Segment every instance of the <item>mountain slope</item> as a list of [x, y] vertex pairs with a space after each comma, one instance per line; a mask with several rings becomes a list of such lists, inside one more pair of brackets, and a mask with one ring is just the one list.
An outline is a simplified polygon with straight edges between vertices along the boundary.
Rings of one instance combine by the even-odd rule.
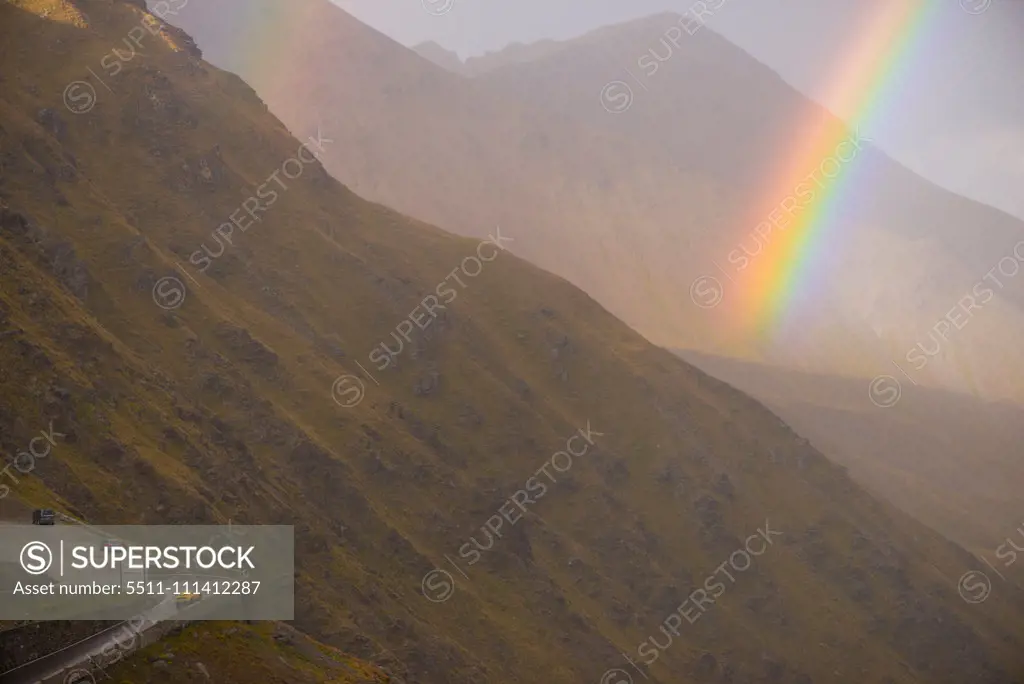
[[[702, 346], [702, 336], [692, 323], [692, 307], [655, 278], [677, 264], [679, 247], [691, 239], [681, 230], [669, 236], [661, 227], [711, 225], [718, 211], [706, 199], [706, 182], [675, 167], [663, 151], [638, 148], [633, 141], [580, 125], [571, 112], [555, 114], [485, 92], [471, 82], [439, 68], [359, 22], [325, 0], [301, 0], [282, 31], [277, 29], [274, 1], [216, 0], [189, 4], [173, 21], [191, 33], [212, 63], [243, 76], [291, 131], [311, 131], [319, 124], [329, 128], [347, 154], [337, 160], [324, 160], [330, 172], [355, 192], [464, 235], [483, 237], [497, 224], [509, 227], [518, 237], [511, 250], [587, 289], [615, 314], [654, 340], [684, 340], [681, 346]], [[259, 34], [266, 52], [281, 56], [274, 70], [264, 69], [230, 38], [239, 32]], [[281, 70], [302, 74], [302, 78], [280, 78]], [[650, 249], [638, 254], [635, 244], [650, 245]], [[584, 235], [574, 227], [587, 226]]]
[[865, 401], [869, 381], [807, 374], [721, 358], [682, 352], [682, 357], [715, 377], [742, 388], [770, 408], [831, 459], [847, 466], [855, 478], [954, 540], [980, 552], [991, 552], [1022, 522], [1019, 483], [1024, 481], [1024, 465], [1017, 456], [1017, 447], [1024, 439], [1024, 415], [1018, 405], [987, 403], [971, 397], [922, 388], [906, 387], [896, 404], [883, 410]]
[[[104, 88], [91, 73], [145, 18], [135, 3], [94, 0], [61, 5], [35, 0], [0, 4], [0, 202], [0, 387], [0, 447], [12, 455], [49, 423], [61, 436], [50, 454], [11, 486], [10, 495], [32, 505], [50, 504], [94, 523], [276, 523], [296, 527], [297, 629], [411, 682], [591, 681], [652, 651], [638, 647], [679, 605], [700, 599], [699, 622], [685, 625], [645, 672], [651, 681], [1011, 682], [1022, 667], [1021, 593], [1010, 585], [995, 587], [1000, 600], [970, 606], [957, 596], [957, 579], [978, 561], [928, 529], [870, 496], [757, 402], [651, 345], [575, 287], [512, 256], [364, 201], [333, 179], [308, 155], [344, 159], [347, 151], [328, 127], [304, 151], [244, 82], [201, 61], [186, 37], [170, 29], [149, 37]], [[773, 543], [729, 581], [719, 571], [759, 534]], [[438, 604], [427, 598], [447, 557], [457, 558], [466, 577], [451, 571], [456, 592]], [[522, 517], [503, 525], [500, 538], [484, 529], [521, 489], [530, 493]], [[382, 341], [392, 348], [409, 336], [387, 367], [365, 376]], [[87, 89], [65, 90], [74, 80], [92, 85], [97, 99], [87, 111], [80, 104]], [[471, 542], [485, 548], [477, 562], [461, 550]], [[360, 377], [366, 395], [357, 399], [347, 375]], [[713, 573], [728, 587], [711, 599]], [[247, 230], [221, 228], [238, 219]], [[565, 467], [565, 448], [579, 455]], [[256, 206], [258, 223], [243, 219]]]
[[[730, 348], [728, 332], [705, 370], [765, 402], [813, 442], [880, 493], [953, 538], [972, 545], [989, 545], [1020, 523], [1019, 407], [993, 405], [991, 398], [1021, 399], [1024, 368], [1016, 347], [1022, 328], [1023, 280], [1017, 275], [1024, 238], [1019, 222], [924, 183], [867, 146], [837, 203], [843, 219], [819, 239], [812, 264], [799, 282], [797, 313], [779, 344], [789, 349], [779, 357], [820, 372], [800, 372], [721, 358]], [[785, 145], [811, 117], [821, 129], [835, 124], [821, 108], [813, 108], [761, 64], [737, 58], [737, 50], [708, 30], [671, 42], [668, 32], [679, 18], [666, 14], [597, 32], [564, 44], [555, 55], [547, 45], [528, 58], [516, 50], [517, 64], [492, 70], [474, 81], [512, 98], [529, 96], [560, 111], [572, 111], [589, 124], [624, 133], [641, 145], [662, 145], [679, 161], [696, 165], [719, 180], [719, 204], [746, 208], [791, 152]], [[709, 337], [739, 301], [729, 277], [739, 277], [729, 256], [752, 260], [767, 240], [725, 229], [704, 270], [723, 283], [723, 303], [705, 316]], [[634, 90], [633, 106], [616, 117], [588, 104], [604, 78], [623, 77]], [[898, 407], [882, 409], [871, 403], [867, 389], [873, 377], [890, 374], [903, 387]], [[744, 225], [750, 229], [765, 216], [749, 215]], [[967, 396], [928, 390], [937, 385]], [[619, 56], [614, 70], [606, 62], [610, 53]]]
[[[327, 160], [328, 170], [359, 193], [467, 235], [482, 235], [495, 223], [521, 226], [515, 252], [582, 287], [621, 318], [658, 344], [854, 377], [871, 377], [897, 360], [919, 383], [1024, 402], [1024, 372], [1009, 341], [1024, 333], [1024, 289], [1019, 278], [990, 276], [1003, 260], [1006, 273], [1018, 271], [1024, 254], [1024, 224], [1002, 213], [944, 192], [899, 166], [754, 59], [708, 29], [687, 36], [677, 15], [665, 14], [601, 30], [572, 41], [513, 47], [486, 58], [488, 66], [472, 80], [448, 73], [357, 22], [325, 0], [304, 0], [300, 17], [278, 32], [247, 8], [273, 5], [269, 0], [222, 0], [190, 4], [176, 21], [193, 33], [212, 61], [245, 77], [293, 131], [329, 121], [350, 151], [344, 162]], [[859, 150], [849, 164], [840, 215], [818, 239], [830, 249], [816, 251], [791, 305], [789, 325], [766, 338], [734, 326], [757, 287], [732, 285], [765, 264], [756, 257], [779, 245], [785, 229], [769, 227], [767, 239], [755, 232], [798, 185], [784, 186], [791, 169], [779, 168], [812, 136], [855, 139]], [[232, 17], [244, 17], [242, 32], [267, 33], [267, 47], [303, 78], [286, 80], [238, 51]], [[686, 295], [699, 277], [719, 278], [725, 299], [712, 311], [697, 308]], [[975, 289], [988, 276], [987, 290]], [[372, 135], [378, 125], [388, 136]]]
[[512, 64], [532, 61], [538, 58], [562, 50], [562, 44], [552, 40], [544, 40], [527, 45], [518, 43], [510, 45], [499, 51], [479, 56], [470, 57], [464, 61], [455, 53], [447, 50], [433, 41], [424, 42], [411, 48], [419, 55], [445, 70], [458, 75], [470, 77], [481, 74]]
[[[804, 205], [794, 171], [786, 165], [809, 139], [866, 141], [855, 155], [830, 149], [802, 162], [808, 173], [829, 157], [847, 164], [831, 202], [837, 215], [819, 223], [811, 262], [802, 266], [801, 291], [793, 294], [790, 327], [763, 350], [763, 359], [809, 369], [871, 376], [895, 358], [920, 382], [971, 392], [984, 397], [1024, 399], [1024, 367], [1017, 362], [1011, 341], [1024, 331], [1024, 287], [1016, 276], [1024, 257], [1024, 225], [1013, 217], [944, 191], [880, 154], [858, 130], [843, 134], [843, 123], [784, 83], [778, 75], [708, 29], [687, 36], [680, 16], [666, 13], [562, 43], [562, 50], [539, 49], [535, 56], [492, 70], [474, 81], [509, 99], [529, 97], [557, 111], [570, 111], [600, 131], [620, 133], [646, 148], [663, 148], [677, 164], [686, 165], [715, 180], [715, 201], [734, 209], [711, 242], [700, 274], [721, 278], [725, 291], [723, 311], [739, 312], [749, 296], [730, 281], [739, 280], [785, 238], [784, 221], [756, 232], [788, 196], [796, 193], [798, 208]], [[633, 90], [629, 108], [616, 117], [590, 104], [604, 82], [619, 77]], [[948, 315], [957, 329], [944, 333], [932, 328]], [[718, 352], [730, 349], [730, 334], [724, 333]], [[761, 279], [759, 287], [775, 286]]]
[[446, 50], [434, 41], [428, 41], [415, 46], [413, 49], [417, 54], [449, 72], [461, 75], [469, 75], [466, 66], [456, 53]]
[[252, 682], [254, 673], [259, 673], [259, 681], [265, 684], [385, 684], [395, 681], [377, 668], [346, 656], [283, 625], [275, 623], [252, 625], [213, 622], [195, 624], [184, 629], [180, 633], [132, 654], [116, 665], [106, 667], [104, 671], [110, 678], [135, 684], [179, 684], [183, 682]]

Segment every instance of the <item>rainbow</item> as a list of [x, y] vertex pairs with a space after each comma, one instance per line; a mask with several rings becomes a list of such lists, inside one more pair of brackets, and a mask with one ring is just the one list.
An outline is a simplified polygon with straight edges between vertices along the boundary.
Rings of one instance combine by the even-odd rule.
[[[880, 114], [911, 60], [906, 59], [940, 3], [933, 0], [882, 0], [853, 33], [855, 38], [831, 78], [823, 101], [833, 103], [838, 112], [855, 112], [846, 124], [831, 116], [824, 120], [817, 108], [797, 127], [800, 132], [792, 153], [771, 176], [773, 180], [762, 201], [755, 203], [754, 225], [764, 225], [771, 213], [778, 219], [780, 203], [801, 191], [804, 200], [790, 203], [789, 223], [781, 229], [762, 230], [766, 237], [733, 282], [738, 286], [740, 302], [734, 312], [735, 322], [746, 334], [769, 342], [801, 308], [797, 304], [814, 296], [812, 286], [826, 266], [829, 254], [836, 254], [844, 237], [836, 228], [845, 197], [849, 197], [859, 166], [850, 156], [851, 147], [844, 141], [851, 141]], [[829, 158], [842, 164], [827, 166]]]
[[[300, 54], [311, 46], [342, 39], [335, 33], [338, 15], [343, 12], [328, 0], [291, 0], [287, 2], [275, 0], [191, 0], [150, 0], [151, 10], [166, 22], [179, 26], [196, 40], [206, 59], [220, 68], [235, 72], [260, 93], [264, 102], [271, 99], [266, 89], [273, 88], [284, 91], [305, 76], [296, 66]], [[157, 5], [169, 5], [170, 9], [162, 14], [157, 13]]]

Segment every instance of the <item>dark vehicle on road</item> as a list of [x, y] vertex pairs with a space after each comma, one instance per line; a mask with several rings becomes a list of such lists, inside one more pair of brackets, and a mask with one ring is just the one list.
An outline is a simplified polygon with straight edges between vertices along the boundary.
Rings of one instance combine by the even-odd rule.
[[36, 525], [55, 525], [56, 516], [53, 510], [47, 509], [38, 509], [33, 511], [32, 522]]

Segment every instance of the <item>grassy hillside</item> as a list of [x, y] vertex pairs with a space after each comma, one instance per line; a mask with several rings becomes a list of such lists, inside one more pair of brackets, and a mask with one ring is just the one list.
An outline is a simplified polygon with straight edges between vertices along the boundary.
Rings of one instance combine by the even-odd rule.
[[[357, 192], [466, 235], [485, 234], [495, 222], [517, 227], [512, 251], [582, 287], [610, 311], [653, 341], [733, 359], [759, 359], [802, 375], [836, 379], [849, 399], [840, 413], [784, 412], [818, 446], [825, 433], [840, 447], [826, 452], [861, 475], [870, 488], [960, 542], [984, 545], [1015, 527], [1021, 514], [1015, 428], [1019, 411], [996, 409], [986, 416], [908, 399], [895, 411], [879, 411], [863, 388], [877, 375], [893, 373], [916, 398], [916, 386], [976, 396], [975, 408], [997, 398], [1024, 401], [1024, 373], [1016, 343], [1024, 333], [1024, 278], [1015, 277], [1013, 247], [1024, 247], [1024, 223], [934, 186], [888, 158], [868, 141], [850, 163], [833, 220], [756, 235], [753, 230], [794, 187], [782, 170], [797, 141], [816, 133], [834, 141], [844, 136], [845, 124], [789, 86], [771, 70], [711, 30], [684, 35], [677, 15], [663, 14], [597, 30], [573, 40], [519, 45], [453, 67], [455, 56], [432, 43], [417, 48], [437, 69], [324, 0], [304, 0], [295, 19], [277, 31], [240, 7], [272, 6], [275, 0], [222, 0], [189, 5], [175, 21], [195, 32], [210, 59], [243, 76], [292, 130], [306, 130], [317, 121], [327, 122], [350, 153], [325, 159], [326, 169]], [[820, 235], [801, 276], [792, 280], [785, 325], [762, 321], [770, 332], [762, 339], [741, 324], [753, 318], [744, 276], [773, 261], [767, 252], [793, 238], [795, 230]], [[261, 30], [286, 58], [273, 69], [239, 48], [235, 33]], [[597, 99], [603, 84], [620, 77], [633, 88], [629, 109], [610, 114]], [[764, 400], [749, 375], [710, 373]], [[916, 411], [913, 419], [896, 421], [897, 439], [889, 439], [890, 414]], [[755, 289], [770, 290], [775, 278], [766, 273]], [[803, 383], [790, 394], [797, 400], [810, 389]], [[295, 37], [318, 36], [290, 50]], [[764, 205], [768, 184], [779, 194]], [[289, 68], [303, 78], [281, 78]]]
[[[9, 489], [22, 505], [51, 505], [94, 523], [270, 523], [296, 526], [297, 630], [410, 682], [583, 682], [651, 654], [640, 645], [685, 601], [701, 603], [696, 622], [671, 621], [679, 634], [644, 671], [651, 681], [1008, 682], [1022, 668], [1022, 594], [1008, 584], [993, 589], [998, 598], [972, 606], [958, 597], [957, 579], [978, 562], [972, 556], [865, 492], [758, 403], [647, 342], [569, 283], [476, 240], [458, 238], [353, 195], [313, 161], [288, 163], [300, 146], [243, 81], [204, 63], [176, 30], [147, 33], [129, 62], [125, 40], [145, 19], [136, 2], [26, 0], [0, 4], [0, 445], [11, 456], [52, 423], [55, 446]], [[239, 654], [220, 671], [224, 681], [251, 681], [275, 655], [269, 650], [245, 668], [247, 633], [224, 634], [227, 643], [189, 655], [213, 669], [226, 652]], [[244, 225], [209, 266], [193, 256], [232, 215]], [[762, 529], [773, 543], [728, 581], [720, 571]], [[484, 528], [521, 489], [532, 496], [496, 539]], [[319, 155], [344, 161], [347, 151], [325, 127]], [[401, 340], [403, 351], [379, 371], [374, 349]], [[471, 537], [487, 548], [477, 562], [462, 552]], [[340, 675], [313, 661], [309, 681]], [[262, 209], [250, 225], [242, 205]], [[115, 46], [123, 69], [107, 68]], [[579, 454], [567, 468], [562, 449]], [[467, 257], [484, 256], [479, 272]]]
[[[132, 654], [117, 664], [103, 670], [106, 676], [121, 684], [178, 684], [182, 682], [216, 682], [226, 684], [241, 684], [256, 681], [272, 684], [388, 684], [396, 681], [378, 668], [319, 643], [285, 625], [278, 623], [245, 624], [218, 622], [196, 623], [161, 641]], [[98, 673], [94, 677], [99, 680], [104, 676]]]
[[[1024, 465], [1018, 457], [1018, 446], [1024, 438], [1024, 411], [1016, 404], [985, 402], [976, 398], [907, 384], [895, 404], [884, 408], [870, 403], [867, 380], [809, 374], [680, 351], [681, 356], [708, 373], [746, 391], [773, 410], [828, 457], [847, 466], [854, 477], [920, 519], [970, 549], [990, 555], [1024, 520], [1024, 504], [1020, 502], [1019, 483], [1024, 481]], [[1024, 572], [1024, 567], [1014, 567], [1013, 572]]]

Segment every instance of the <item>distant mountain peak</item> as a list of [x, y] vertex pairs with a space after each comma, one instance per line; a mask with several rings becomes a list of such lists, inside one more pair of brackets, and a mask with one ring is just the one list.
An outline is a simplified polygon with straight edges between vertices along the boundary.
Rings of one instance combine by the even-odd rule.
[[463, 60], [454, 52], [431, 40], [425, 41], [410, 49], [442, 69], [462, 76], [479, 76], [509, 66], [533, 62], [581, 44], [601, 43], [612, 37], [629, 36], [644, 31], [654, 36], [660, 36], [669, 26], [679, 24], [684, 16], [676, 12], [662, 12], [649, 16], [599, 27], [579, 36], [560, 40], [544, 39], [527, 43], [515, 41], [502, 48]]
[[[656, 40], [662, 37], [671, 26], [684, 27], [693, 23], [685, 21], [683, 14], [669, 11], [598, 27], [578, 36], [558, 40], [544, 39], [530, 43], [514, 42], [501, 49], [465, 59], [464, 68], [466, 75], [477, 76], [496, 71], [504, 67], [533, 62], [546, 58], [554, 54], [583, 45], [605, 45], [610, 42], [634, 41], [638, 38]], [[432, 59], [436, 65], [451, 69], [447, 66]], [[421, 52], [418, 46], [415, 51]]]
[[425, 41], [413, 47], [412, 50], [437, 66], [453, 73], [464, 75], [468, 75], [466, 65], [454, 51], [450, 51], [434, 41]]

